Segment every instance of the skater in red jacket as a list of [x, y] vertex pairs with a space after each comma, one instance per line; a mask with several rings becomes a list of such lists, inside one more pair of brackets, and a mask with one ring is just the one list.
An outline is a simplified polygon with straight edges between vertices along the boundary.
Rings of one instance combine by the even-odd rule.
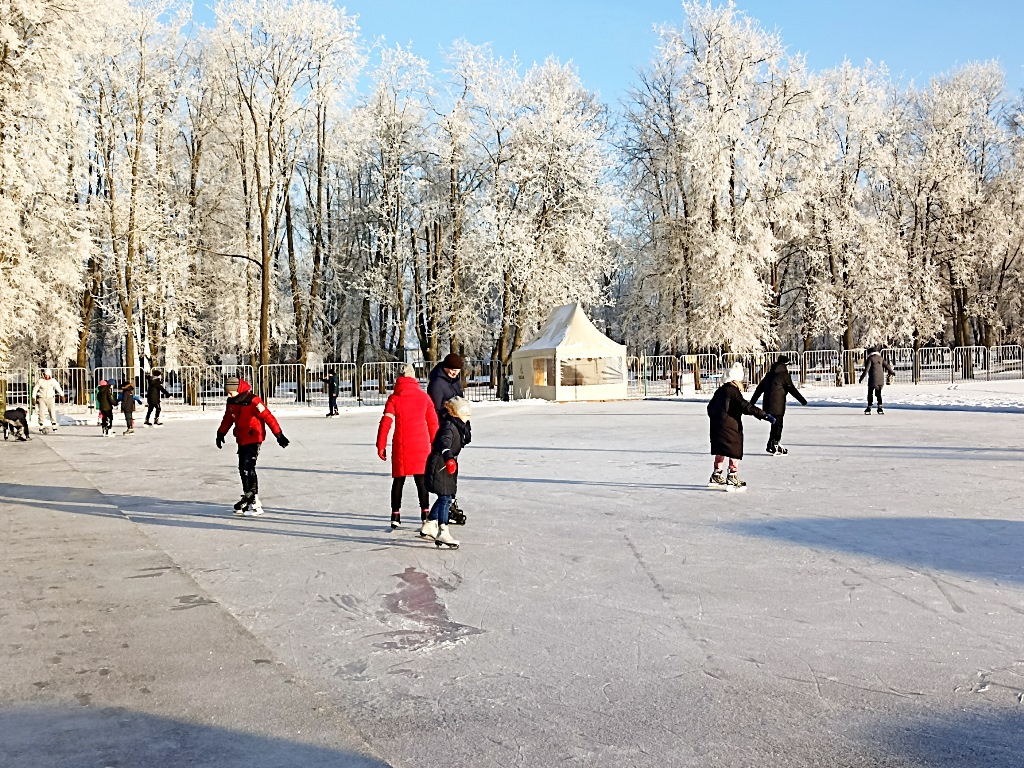
[[392, 445], [391, 528], [401, 527], [400, 514], [405, 477], [412, 476], [416, 486], [421, 512], [421, 521], [426, 519], [429, 508], [429, 499], [424, 476], [426, 461], [431, 449], [431, 444], [438, 427], [438, 418], [431, 399], [421, 388], [415, 377], [415, 370], [412, 365], [406, 365], [402, 374], [395, 382], [394, 393], [388, 398], [378, 429], [376, 444], [378, 455], [381, 460], [387, 460], [387, 440], [393, 422], [395, 430]]
[[258, 483], [256, 464], [260, 448], [265, 438], [265, 427], [269, 427], [282, 448], [286, 448], [289, 442], [275, 418], [246, 381], [233, 377], [228, 379], [225, 386], [227, 397], [226, 411], [217, 433], [216, 443], [218, 448], [222, 448], [228, 431], [234, 425], [233, 433], [238, 445], [238, 462], [243, 491], [241, 499], [234, 505], [235, 514], [250, 516], [262, 515], [263, 511], [258, 495]]

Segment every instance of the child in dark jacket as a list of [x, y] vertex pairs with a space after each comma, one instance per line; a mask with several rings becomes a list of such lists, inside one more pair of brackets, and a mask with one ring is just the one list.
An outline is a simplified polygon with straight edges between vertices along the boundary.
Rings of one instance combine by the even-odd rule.
[[135, 393], [134, 386], [129, 380], [122, 386], [118, 400], [121, 406], [121, 410], [125, 418], [127, 427], [123, 433], [125, 435], [134, 433], [134, 421], [133, 416], [136, 403], [141, 406], [142, 400]]
[[[751, 415], [759, 419], [775, 424], [775, 417], [762, 411], [744, 398], [740, 389], [745, 375], [744, 367], [739, 363], [734, 363], [725, 377], [725, 381], [716, 391], [707, 407], [710, 423], [711, 453], [715, 455], [714, 470], [709, 482], [710, 486], [723, 486], [734, 489], [743, 489], [747, 484], [738, 478], [738, 462], [743, 458], [743, 438], [742, 415]], [[723, 473], [728, 458], [728, 476]]]
[[471, 414], [470, 402], [461, 396], [447, 400], [425, 469], [427, 489], [439, 496], [420, 530], [420, 536], [434, 539], [438, 547], [445, 545], [451, 548], [458, 548], [460, 543], [451, 536], [448, 529], [450, 505], [457, 492], [458, 468], [458, 457], [463, 448], [471, 441], [467, 427]]
[[218, 450], [222, 448], [228, 431], [231, 427], [238, 446], [238, 465], [243, 491], [241, 498], [234, 506], [235, 514], [246, 516], [258, 516], [264, 514], [258, 495], [258, 481], [256, 465], [260, 448], [265, 438], [266, 427], [270, 428], [282, 448], [286, 448], [289, 443], [275, 417], [254, 392], [248, 382], [232, 377], [227, 380], [225, 387], [227, 398], [226, 411], [217, 432], [216, 443]]
[[117, 401], [117, 397], [114, 392], [114, 388], [112, 384], [106, 380], [101, 380], [95, 393], [95, 406], [101, 417], [101, 435], [108, 436], [113, 426], [113, 414]]
[[786, 455], [789, 451], [780, 444], [786, 407], [787, 395], [791, 395], [803, 405], [807, 406], [807, 401], [794, 385], [788, 369], [788, 359], [784, 356], [780, 355], [769, 371], [758, 385], [749, 401], [755, 405], [763, 393], [763, 410], [774, 417], [766, 450], [771, 455]]

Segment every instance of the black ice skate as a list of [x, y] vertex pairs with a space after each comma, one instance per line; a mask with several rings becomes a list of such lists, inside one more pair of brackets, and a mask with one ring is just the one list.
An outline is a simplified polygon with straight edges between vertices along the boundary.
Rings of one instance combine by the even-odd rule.
[[738, 474], [734, 472], [729, 472], [725, 480], [726, 489], [730, 491], [744, 491], [746, 488], [746, 482], [739, 479]]
[[402, 526], [400, 512], [395, 511], [391, 513], [391, 519], [390, 523], [392, 529], [396, 529]]
[[715, 470], [711, 476], [708, 482], [709, 487], [720, 487], [726, 485], [726, 478], [722, 470]]
[[237, 515], [243, 515], [246, 508], [251, 502], [251, 497], [249, 493], [243, 493], [240, 499], [233, 505], [234, 513]]
[[455, 499], [453, 499], [449, 508], [449, 523], [456, 525], [466, 525], [466, 515], [458, 506]]
[[884, 414], [884, 410], [882, 406], [878, 406], [877, 409], [877, 414]]
[[774, 454], [778, 456], [787, 455], [789, 450], [780, 445], [774, 445]]
[[864, 414], [866, 415], [870, 415], [871, 411], [871, 407], [869, 405], [866, 409], [865, 407]]
[[773, 443], [769, 443], [766, 447], [766, 452], [770, 455], [775, 455], [777, 452], [776, 447]]

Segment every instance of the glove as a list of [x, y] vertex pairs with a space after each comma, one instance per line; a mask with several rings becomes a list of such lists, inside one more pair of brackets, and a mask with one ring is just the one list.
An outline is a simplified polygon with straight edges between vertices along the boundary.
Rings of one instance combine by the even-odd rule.
[[225, 435], [222, 433], [217, 433], [216, 444], [218, 449], [222, 449], [225, 439]]
[[377, 451], [379, 457], [382, 461], [386, 461], [387, 455], [386, 449], [384, 448], [383, 448]]
[[769, 413], [765, 415], [765, 419], [768, 423], [773, 425], [775, 424], [777, 420], [775, 416]]
[[277, 441], [281, 448], [286, 448], [290, 442], [283, 432], [276, 435]]
[[454, 475], [457, 470], [458, 466], [456, 460], [453, 458], [449, 458], [445, 464], [446, 469], [449, 474]]

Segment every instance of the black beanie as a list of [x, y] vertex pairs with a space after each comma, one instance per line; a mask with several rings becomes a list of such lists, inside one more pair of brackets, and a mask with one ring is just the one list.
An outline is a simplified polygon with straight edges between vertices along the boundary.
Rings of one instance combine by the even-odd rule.
[[461, 370], [463, 366], [463, 360], [461, 356], [453, 352], [447, 355], [442, 362], [442, 367], [446, 369], [457, 369]]

